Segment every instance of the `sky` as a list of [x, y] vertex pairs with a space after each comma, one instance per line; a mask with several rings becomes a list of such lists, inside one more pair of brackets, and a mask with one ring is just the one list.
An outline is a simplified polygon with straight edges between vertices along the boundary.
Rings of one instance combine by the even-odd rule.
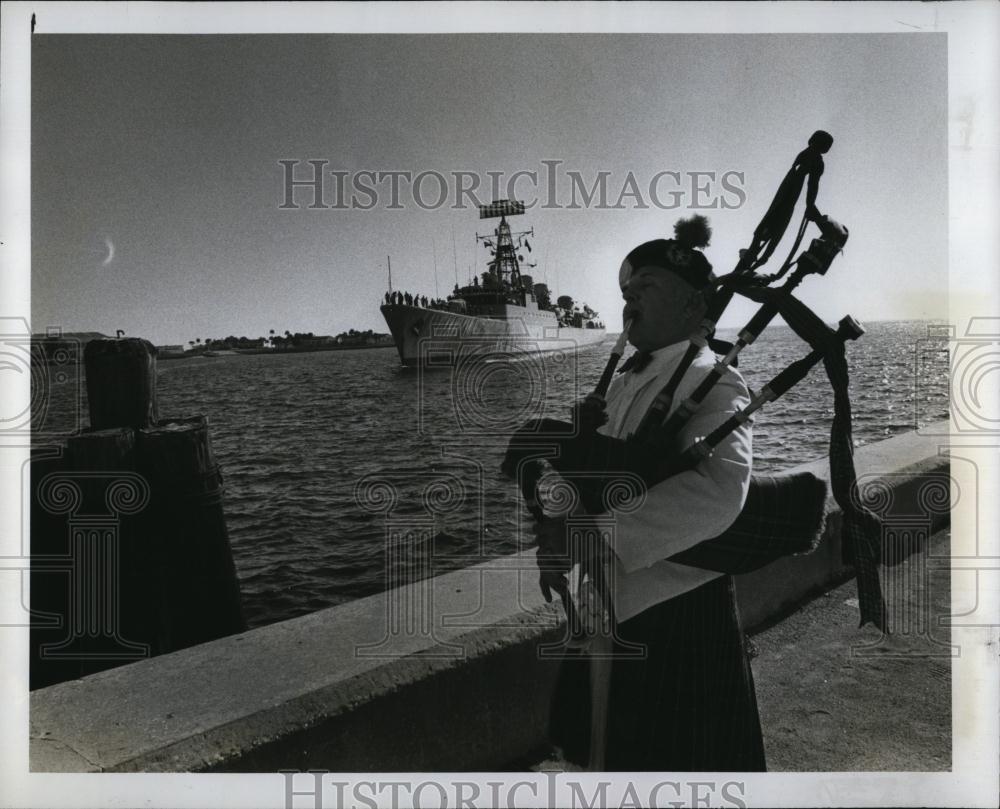
[[[515, 189], [534, 206], [510, 225], [530, 230], [534, 278], [599, 310], [610, 331], [622, 326], [617, 270], [627, 251], [650, 238], [668, 237], [678, 217], [707, 213], [715, 233], [706, 254], [718, 273], [732, 269], [793, 159], [816, 128], [834, 134], [817, 206], [851, 231], [846, 249], [825, 278], [807, 278], [798, 295], [831, 323], [849, 312], [863, 321], [947, 317], [947, 41], [944, 33], [832, 35], [304, 35], [256, 36], [35, 35], [32, 39], [32, 330], [116, 331], [164, 345], [226, 335], [266, 336], [270, 329], [333, 334], [352, 328], [387, 331], [378, 309], [387, 286], [386, 259], [391, 256], [394, 287], [434, 297], [483, 269], [489, 255], [474, 238], [493, 229], [472, 207], [454, 210], [454, 171], [474, 172], [487, 187], [490, 172], [538, 171], [538, 189], [523, 175]], [[296, 178], [311, 175], [310, 159], [351, 179], [364, 171], [440, 172], [448, 182], [448, 204], [432, 207], [439, 190], [433, 177], [421, 186], [428, 209], [418, 207], [404, 182], [399, 209], [390, 209], [389, 182], [375, 183], [378, 199], [373, 209], [309, 208], [311, 189], [296, 190], [297, 209], [286, 209], [283, 160], [297, 160]], [[606, 171], [609, 205], [570, 208], [571, 170], [590, 185]], [[557, 161], [557, 205], [545, 209], [547, 172], [545, 161]], [[722, 326], [741, 326], [753, 310], [745, 302], [731, 307]], [[639, 192], [612, 208], [631, 171]], [[648, 185], [660, 171], [659, 198], [670, 210], [654, 206]], [[324, 203], [338, 201], [332, 174], [324, 183]]]

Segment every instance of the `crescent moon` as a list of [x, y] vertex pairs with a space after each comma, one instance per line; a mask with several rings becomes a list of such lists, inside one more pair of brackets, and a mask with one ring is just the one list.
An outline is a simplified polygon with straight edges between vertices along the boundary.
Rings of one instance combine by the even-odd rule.
[[113, 243], [109, 238], [105, 238], [105, 242], [108, 252], [107, 257], [102, 261], [102, 266], [107, 266], [113, 261], [115, 252], [115, 248]]

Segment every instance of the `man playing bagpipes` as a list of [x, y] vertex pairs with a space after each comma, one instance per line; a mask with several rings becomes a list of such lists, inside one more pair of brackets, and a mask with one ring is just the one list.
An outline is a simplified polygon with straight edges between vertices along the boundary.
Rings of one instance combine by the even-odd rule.
[[[673, 476], [646, 490], [641, 507], [614, 515], [614, 604], [618, 658], [598, 665], [611, 666], [607, 705], [607, 736], [602, 770], [672, 770], [763, 771], [764, 753], [751, 672], [736, 607], [732, 576], [670, 562], [667, 558], [723, 533], [735, 521], [746, 499], [752, 467], [751, 424], [749, 420], [729, 435], [698, 468]], [[675, 239], [647, 242], [629, 253], [622, 265], [620, 281], [625, 302], [623, 319], [630, 323], [629, 340], [638, 351], [609, 389], [602, 433], [622, 439], [636, 432], [654, 399], [669, 380], [706, 313], [704, 292], [715, 278], [702, 251], [710, 235], [703, 217], [678, 225]], [[684, 447], [708, 433], [751, 401], [739, 372], [728, 368], [676, 439]], [[568, 757], [580, 759], [592, 719], [585, 709], [591, 699], [564, 681], [554, 716], [554, 736]], [[717, 360], [708, 344], [701, 347], [674, 393], [675, 403], [684, 401]], [[535, 523], [540, 547], [557, 545], [566, 531], [565, 518]], [[563, 571], [557, 566], [542, 571], [544, 586], [562, 587]], [[629, 656], [626, 644], [644, 645], [646, 657]]]
[[[625, 327], [594, 394], [575, 409], [573, 423], [541, 419], [528, 421], [510, 440], [503, 471], [517, 478], [534, 518], [543, 595], [559, 594], [567, 613], [569, 638], [552, 712], [552, 737], [568, 760], [599, 770], [666, 771], [760, 771], [766, 766], [752, 677], [734, 595], [732, 576], [814, 548], [823, 524], [826, 484], [809, 473], [752, 477], [751, 414], [790, 389], [822, 361], [834, 390], [834, 412], [830, 448], [832, 490], [842, 512], [843, 557], [856, 569], [862, 620], [885, 629], [885, 612], [878, 581], [880, 524], [859, 502], [853, 465], [845, 345], [864, 331], [850, 316], [833, 331], [791, 294], [806, 275], [824, 275], [847, 239], [847, 230], [821, 214], [815, 206], [816, 181], [833, 138], [819, 131], [798, 157], [733, 273], [716, 280], [702, 251], [711, 234], [703, 217], [677, 223], [674, 239], [649, 241], [631, 251], [620, 268]], [[813, 349], [751, 395], [734, 367], [737, 356], [778, 314]], [[546, 514], [540, 502], [543, 458], [579, 492], [579, 506], [558, 517]], [[772, 252], [792, 215], [798, 191], [809, 177], [807, 209], [788, 258], [777, 273], [766, 277], [755, 272]], [[714, 326], [735, 293], [763, 304], [732, 345], [714, 341]], [[793, 260], [809, 221], [817, 224], [822, 234]], [[608, 387], [627, 338], [638, 350]]]

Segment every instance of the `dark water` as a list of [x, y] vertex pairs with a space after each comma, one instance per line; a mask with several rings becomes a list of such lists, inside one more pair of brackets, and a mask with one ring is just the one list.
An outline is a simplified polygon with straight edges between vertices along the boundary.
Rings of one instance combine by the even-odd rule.
[[[566, 419], [568, 406], [595, 385], [613, 339], [575, 354], [556, 354], [517, 363], [500, 363], [422, 373], [400, 368], [395, 349], [185, 359], [159, 363], [160, 417], [208, 416], [215, 453], [225, 475], [225, 509], [248, 620], [252, 627], [275, 622], [385, 589], [404, 580], [516, 550], [518, 495], [513, 484], [502, 479], [497, 471], [509, 433], [527, 418], [542, 415]], [[856, 445], [871, 443], [947, 415], [947, 360], [939, 341], [929, 340], [927, 322], [868, 323], [868, 334], [849, 347]], [[772, 471], [826, 455], [833, 396], [821, 367], [798, 387], [757, 415], [754, 433], [756, 471]], [[752, 389], [761, 386], [779, 369], [808, 350], [788, 328], [773, 327], [743, 355], [741, 370]], [[70, 387], [55, 384], [46, 427], [65, 422], [71, 409]], [[418, 539], [407, 555], [386, 564], [387, 537], [412, 530]]]

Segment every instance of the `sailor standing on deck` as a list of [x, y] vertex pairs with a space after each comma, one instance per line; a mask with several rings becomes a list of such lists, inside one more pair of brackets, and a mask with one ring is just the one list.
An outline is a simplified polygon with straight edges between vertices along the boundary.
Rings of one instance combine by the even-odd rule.
[[[623, 644], [644, 644], [644, 658], [567, 653], [552, 712], [552, 738], [570, 761], [607, 771], [763, 771], [766, 763], [751, 670], [737, 610], [732, 577], [662, 560], [724, 532], [738, 516], [747, 495], [751, 470], [751, 430], [749, 422], [734, 432], [698, 467], [651, 486], [637, 511], [614, 513], [615, 574], [612, 587], [617, 627], [616, 638], [598, 638], [592, 652], [623, 651]], [[625, 301], [624, 319], [633, 321], [628, 340], [638, 349], [608, 391], [604, 434], [624, 438], [633, 433], [677, 366], [705, 313], [704, 291], [712, 279], [711, 266], [699, 248], [707, 245], [711, 233], [703, 216], [677, 225], [675, 239], [647, 242], [630, 252], [621, 266], [620, 280]], [[678, 446], [687, 447], [749, 402], [748, 390], [738, 372], [729, 369], [678, 435]], [[674, 394], [672, 408], [684, 401], [717, 359], [704, 345]], [[565, 520], [552, 519], [535, 527], [540, 538], [565, 532]], [[541, 576], [561, 577], [561, 573], [547, 570]]]

